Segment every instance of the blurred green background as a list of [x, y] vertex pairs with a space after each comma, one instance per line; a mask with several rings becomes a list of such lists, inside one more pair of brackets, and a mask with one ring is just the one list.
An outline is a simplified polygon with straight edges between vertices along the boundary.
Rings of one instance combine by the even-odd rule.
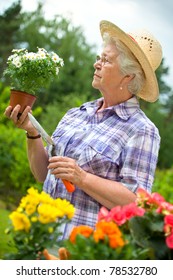
[[[26, 47], [30, 51], [35, 51], [37, 47], [42, 47], [49, 51], [53, 51], [59, 54], [64, 60], [65, 65], [61, 70], [59, 75], [49, 88], [39, 93], [33, 109], [33, 113], [50, 135], [54, 130], [58, 122], [69, 108], [80, 106], [83, 102], [95, 99], [100, 96], [99, 92], [92, 88], [91, 84], [93, 75], [93, 63], [97, 54], [97, 50], [96, 46], [88, 44], [85, 37], [81, 26], [74, 27], [71, 21], [65, 18], [61, 15], [57, 15], [50, 20], [46, 19], [43, 12], [43, 4], [38, 4], [36, 10], [31, 12], [22, 12], [21, 1], [15, 1], [12, 5], [0, 15], [0, 36], [1, 40], [0, 49], [0, 258], [3, 258], [3, 254], [10, 249], [7, 244], [10, 238], [3, 232], [8, 225], [8, 215], [11, 210], [15, 209], [21, 197], [26, 194], [26, 190], [32, 186], [41, 189], [42, 185], [36, 182], [30, 171], [27, 159], [26, 150], [26, 137], [24, 131], [15, 128], [13, 124], [4, 116], [4, 111], [8, 104], [10, 94], [9, 81], [2, 76], [3, 72], [6, 66], [7, 59], [13, 49]], [[158, 78], [160, 93], [160, 100], [152, 104], [141, 101], [141, 107], [158, 128], [161, 136], [161, 144], [153, 191], [157, 191], [164, 196], [166, 200], [173, 203], [173, 155], [172, 151], [173, 145], [173, 91], [164, 81], [170, 69], [166, 66], [163, 58], [162, 62], [156, 73]]]

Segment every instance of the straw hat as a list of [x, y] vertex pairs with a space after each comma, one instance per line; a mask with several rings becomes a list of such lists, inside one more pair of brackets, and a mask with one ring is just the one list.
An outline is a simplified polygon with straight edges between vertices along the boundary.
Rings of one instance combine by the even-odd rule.
[[157, 79], [155, 74], [155, 70], [159, 67], [162, 59], [162, 48], [160, 44], [154, 37], [152, 34], [145, 30], [142, 30], [138, 32], [132, 33], [127, 34], [114, 24], [108, 21], [104, 20], [100, 22], [100, 31], [103, 38], [104, 33], [108, 33], [112, 37], [116, 37], [126, 45], [137, 59], [141, 66], [145, 74], [146, 81], [142, 89], [138, 94], [139, 97], [149, 102], [154, 102], [158, 99], [159, 95], [159, 91]]

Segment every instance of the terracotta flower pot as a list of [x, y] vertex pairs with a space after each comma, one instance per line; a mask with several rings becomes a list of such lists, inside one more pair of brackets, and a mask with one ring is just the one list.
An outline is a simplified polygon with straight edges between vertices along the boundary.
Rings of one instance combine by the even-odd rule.
[[30, 105], [31, 109], [34, 104], [36, 100], [36, 96], [22, 91], [15, 90], [11, 90], [10, 101], [10, 107], [11, 105], [13, 109], [18, 103], [21, 107], [19, 113], [21, 114], [28, 105], [29, 107]]

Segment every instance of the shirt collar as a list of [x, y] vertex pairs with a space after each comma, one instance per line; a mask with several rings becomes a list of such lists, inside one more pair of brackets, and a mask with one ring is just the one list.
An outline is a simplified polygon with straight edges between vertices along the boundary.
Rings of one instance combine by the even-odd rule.
[[139, 110], [139, 102], [137, 98], [135, 97], [137, 96], [133, 96], [133, 97], [124, 102], [117, 105], [113, 106], [114, 110], [118, 116], [122, 119], [126, 120], [138, 110]]
[[[122, 103], [118, 104], [114, 106], [109, 107], [103, 110], [109, 110], [113, 111], [122, 119], [127, 120], [135, 111], [139, 110], [139, 103], [135, 95], [133, 97]], [[87, 113], [90, 115], [96, 112], [101, 105], [103, 101], [103, 97], [100, 98], [94, 101], [85, 103], [79, 108], [82, 110], [87, 110]]]

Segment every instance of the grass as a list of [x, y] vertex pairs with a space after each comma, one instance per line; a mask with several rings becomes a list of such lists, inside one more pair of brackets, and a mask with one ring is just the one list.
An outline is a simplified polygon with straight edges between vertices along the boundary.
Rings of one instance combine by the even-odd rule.
[[10, 212], [9, 211], [4, 209], [0, 209], [0, 259], [3, 259], [5, 254], [15, 251], [13, 250], [15, 249], [8, 245], [8, 244], [11, 239], [10, 233], [8, 236], [5, 232], [5, 230], [9, 225], [9, 218], [8, 216]]

